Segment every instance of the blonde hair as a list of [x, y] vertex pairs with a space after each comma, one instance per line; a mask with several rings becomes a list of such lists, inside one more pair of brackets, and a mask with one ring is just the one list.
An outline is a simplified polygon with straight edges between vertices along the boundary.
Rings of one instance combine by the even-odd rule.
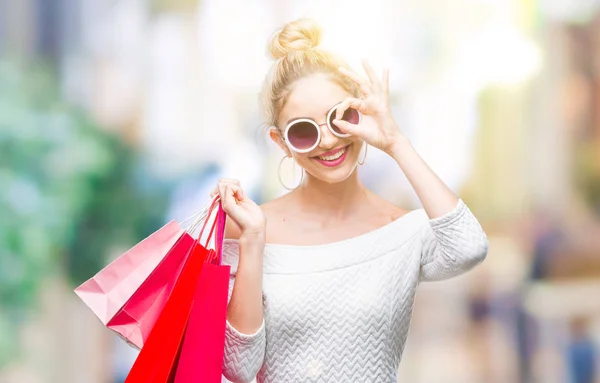
[[349, 79], [338, 71], [339, 66], [349, 68], [346, 63], [331, 53], [318, 48], [321, 39], [322, 31], [315, 21], [307, 18], [303, 18], [288, 23], [271, 37], [268, 48], [270, 54], [275, 61], [265, 81], [261, 95], [261, 99], [266, 121], [269, 126], [277, 126], [277, 121], [291, 91], [294, 83], [298, 80], [317, 73], [325, 74], [356, 98], [358, 94], [358, 87]]

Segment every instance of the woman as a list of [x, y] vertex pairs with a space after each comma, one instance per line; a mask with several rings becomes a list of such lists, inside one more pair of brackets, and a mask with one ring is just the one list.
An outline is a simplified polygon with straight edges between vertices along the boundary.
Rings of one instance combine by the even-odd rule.
[[[256, 376], [258, 382], [394, 382], [409, 327], [416, 287], [420, 281], [440, 280], [461, 274], [483, 261], [488, 251], [488, 241], [479, 223], [468, 208], [432, 171], [415, 151], [396, 125], [388, 104], [388, 72], [379, 78], [367, 63], [363, 63], [368, 79], [356, 74], [330, 54], [318, 48], [320, 31], [311, 20], [301, 19], [288, 24], [272, 38], [269, 49], [275, 61], [263, 91], [264, 106], [270, 128], [270, 138], [304, 170], [301, 184], [291, 192], [260, 207], [248, 198], [236, 180], [221, 179], [212, 194], [219, 194], [228, 217], [223, 259], [232, 269], [224, 364], [224, 376], [233, 382], [249, 382]], [[393, 157], [412, 185], [424, 208], [408, 212], [371, 193], [359, 180], [356, 168], [365, 160], [367, 144]]]

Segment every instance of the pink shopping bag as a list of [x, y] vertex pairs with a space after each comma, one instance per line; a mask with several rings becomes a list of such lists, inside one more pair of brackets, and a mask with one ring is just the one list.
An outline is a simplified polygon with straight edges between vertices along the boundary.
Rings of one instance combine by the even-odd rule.
[[146, 279], [181, 237], [184, 231], [177, 222], [171, 221], [113, 261], [93, 277], [76, 288], [75, 292], [105, 325], [109, 322]]
[[180, 239], [148, 277], [107, 324], [108, 328], [116, 332], [129, 343], [139, 348], [142, 347], [172, 291], [176, 280], [179, 278], [185, 260], [195, 241], [188, 233], [183, 233]]

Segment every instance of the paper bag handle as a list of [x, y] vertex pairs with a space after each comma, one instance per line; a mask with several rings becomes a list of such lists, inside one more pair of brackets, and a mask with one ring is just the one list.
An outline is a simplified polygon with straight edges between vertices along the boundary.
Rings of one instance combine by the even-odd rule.
[[217, 228], [215, 239], [216, 245], [215, 243], [216, 253], [216, 261], [215, 259], [217, 265], [221, 265], [222, 259], [222, 250], [227, 216], [225, 212], [222, 207], [221, 201], [219, 201], [217, 216], [217, 225], [216, 230]]

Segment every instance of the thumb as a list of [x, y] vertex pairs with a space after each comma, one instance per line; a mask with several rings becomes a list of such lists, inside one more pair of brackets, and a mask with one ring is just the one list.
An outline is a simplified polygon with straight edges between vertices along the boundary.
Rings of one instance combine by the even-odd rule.
[[343, 133], [359, 136], [359, 132], [358, 125], [352, 124], [346, 121], [337, 119], [333, 119], [333, 124], [337, 126]]

